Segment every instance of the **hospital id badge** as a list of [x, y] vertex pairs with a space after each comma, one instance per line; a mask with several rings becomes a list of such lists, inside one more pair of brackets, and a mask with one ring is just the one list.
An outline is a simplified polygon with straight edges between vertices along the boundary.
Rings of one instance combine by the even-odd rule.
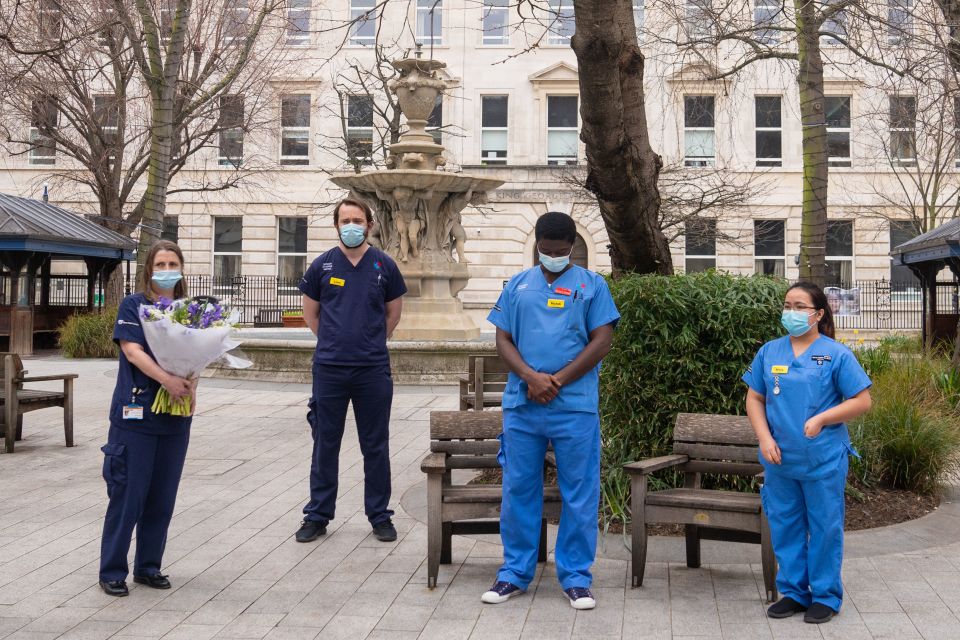
[[144, 409], [141, 405], [130, 403], [132, 404], [125, 405], [122, 410], [122, 416], [124, 420], [144, 420]]

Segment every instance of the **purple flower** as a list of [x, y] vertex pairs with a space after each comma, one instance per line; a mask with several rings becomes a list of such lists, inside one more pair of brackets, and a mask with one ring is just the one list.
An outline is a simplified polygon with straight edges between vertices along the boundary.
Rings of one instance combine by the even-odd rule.
[[173, 301], [164, 297], [160, 297], [158, 301], [155, 305], [158, 310], [164, 311], [168, 309], [172, 306]]

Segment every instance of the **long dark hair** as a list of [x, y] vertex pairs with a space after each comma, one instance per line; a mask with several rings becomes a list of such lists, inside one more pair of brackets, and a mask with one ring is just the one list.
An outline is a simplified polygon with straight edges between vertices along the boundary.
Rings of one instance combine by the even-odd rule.
[[[141, 285], [141, 290], [148, 298], [153, 299], [152, 276], [154, 272], [153, 263], [158, 252], [163, 251], [170, 251], [176, 254], [181, 264], [181, 270], [184, 265], [184, 257], [181, 249], [176, 243], [166, 240], [160, 240], [151, 246], [146, 256], [145, 260]], [[185, 279], [181, 279], [174, 287], [174, 297], [178, 299], [186, 297], [186, 286]]]
[[822, 334], [832, 339], [835, 338], [835, 327], [831, 308], [829, 305], [827, 297], [823, 290], [817, 285], [811, 282], [805, 281], [800, 281], [795, 283], [788, 288], [788, 292], [794, 289], [800, 289], [808, 293], [811, 298], [815, 308], [824, 312], [818, 323], [818, 331]]

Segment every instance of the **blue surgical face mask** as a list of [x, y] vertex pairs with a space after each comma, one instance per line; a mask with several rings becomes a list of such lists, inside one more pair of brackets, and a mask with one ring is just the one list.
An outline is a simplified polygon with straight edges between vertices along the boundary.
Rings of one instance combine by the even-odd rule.
[[349, 223], [340, 226], [339, 234], [342, 241], [347, 247], [352, 248], [358, 247], [363, 243], [365, 235], [365, 227], [357, 224]]
[[808, 324], [808, 320], [814, 313], [809, 314], [800, 311], [786, 310], [782, 312], [781, 323], [791, 336], [795, 337], [799, 337], [805, 334], [811, 329], [813, 325]]
[[565, 256], [555, 257], [548, 256], [539, 251], [538, 248], [539, 261], [544, 268], [553, 273], [558, 273], [564, 270], [568, 266], [570, 259], [570, 254]]
[[165, 271], [154, 271], [151, 277], [152, 281], [162, 290], [169, 290], [174, 288], [176, 284], [180, 282], [183, 277], [181, 271], [171, 270]]

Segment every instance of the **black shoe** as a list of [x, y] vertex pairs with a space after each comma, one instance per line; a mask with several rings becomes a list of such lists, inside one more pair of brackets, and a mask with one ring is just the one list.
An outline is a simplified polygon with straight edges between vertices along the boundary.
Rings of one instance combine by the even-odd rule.
[[320, 521], [308, 520], [304, 519], [300, 528], [295, 534], [296, 541], [301, 542], [309, 542], [313, 541], [326, 533], [326, 523]]
[[102, 590], [108, 595], [118, 597], [128, 596], [129, 592], [125, 581], [122, 580], [110, 581], [99, 580], [99, 584]]
[[805, 613], [804, 618], [804, 623], [819, 624], [827, 622], [836, 615], [835, 611], [822, 603], [814, 602]]
[[784, 597], [768, 608], [767, 613], [768, 617], [779, 619], [790, 617], [800, 612], [807, 611], [806, 607], [789, 597]]
[[396, 541], [398, 536], [395, 528], [390, 519], [373, 525], [373, 534], [379, 541], [388, 542]]
[[167, 576], [159, 574], [144, 576], [140, 576], [134, 575], [133, 579], [135, 583], [143, 584], [155, 589], [171, 589], [171, 584]]

